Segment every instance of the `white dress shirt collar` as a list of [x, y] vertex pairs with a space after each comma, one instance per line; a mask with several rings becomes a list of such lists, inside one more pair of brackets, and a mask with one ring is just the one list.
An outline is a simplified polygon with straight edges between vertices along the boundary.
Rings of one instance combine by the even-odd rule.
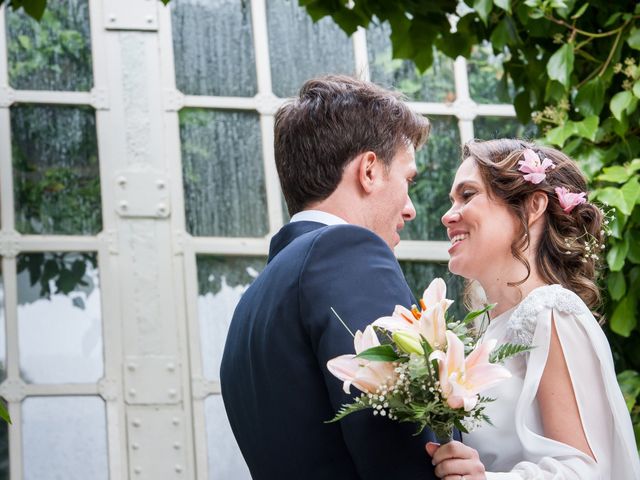
[[290, 222], [307, 221], [315, 222], [320, 223], [327, 225], [331, 225], [348, 224], [345, 220], [339, 217], [329, 213], [323, 211], [317, 210], [304, 210], [295, 214], [291, 217]]

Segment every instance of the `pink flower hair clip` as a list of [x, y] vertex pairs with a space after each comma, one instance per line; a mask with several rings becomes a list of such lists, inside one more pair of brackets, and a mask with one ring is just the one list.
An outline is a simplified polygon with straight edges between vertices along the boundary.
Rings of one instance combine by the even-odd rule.
[[541, 183], [546, 177], [546, 173], [548, 169], [554, 169], [555, 165], [552, 161], [545, 157], [541, 163], [540, 158], [532, 149], [527, 148], [523, 152], [524, 160], [520, 160], [518, 163], [519, 166], [518, 171], [525, 173], [524, 180], [536, 184]]
[[561, 207], [565, 213], [569, 213], [578, 205], [586, 203], [586, 193], [584, 192], [574, 193], [570, 192], [567, 188], [563, 187], [555, 187], [555, 193], [557, 194], [559, 201]]

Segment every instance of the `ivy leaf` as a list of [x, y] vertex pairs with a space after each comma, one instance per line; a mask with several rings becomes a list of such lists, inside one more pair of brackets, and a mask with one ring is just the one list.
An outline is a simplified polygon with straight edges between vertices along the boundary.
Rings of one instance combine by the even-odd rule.
[[640, 98], [640, 80], [635, 82], [633, 87], [632, 90], [633, 94], [638, 98]]
[[573, 16], [572, 14], [571, 19], [575, 20], [582, 16], [585, 12], [589, 5], [589, 4], [587, 1]]
[[630, 215], [633, 210], [635, 204], [637, 203], [640, 196], [640, 184], [637, 177], [633, 177], [622, 186], [620, 190], [627, 206], [628, 206], [628, 215]]
[[621, 189], [612, 187], [605, 187], [596, 191], [594, 197], [598, 199], [602, 202], [606, 204], [614, 207], [618, 210], [623, 214], [628, 216], [631, 213], [630, 208], [627, 204], [622, 192]]
[[4, 402], [0, 401], [0, 418], [1, 418], [9, 424], [13, 423], [12, 422], [9, 414]]
[[612, 331], [624, 337], [628, 337], [637, 324], [637, 321], [635, 307], [635, 300], [632, 296], [628, 294], [617, 305], [611, 318], [610, 326]]
[[570, 76], [573, 70], [574, 60], [573, 44], [567, 43], [561, 47], [552, 55], [547, 64], [547, 72], [550, 78], [559, 82], [566, 88], [569, 88]]
[[473, 8], [477, 13], [482, 20], [485, 25], [489, 24], [488, 23], [488, 16], [492, 9], [493, 5], [493, 0], [474, 0]]
[[579, 122], [574, 122], [574, 129], [576, 134], [584, 138], [594, 141], [598, 129], [599, 117], [596, 115], [592, 115]]
[[616, 119], [620, 121], [622, 117], [622, 113], [630, 106], [633, 96], [631, 92], [627, 91], [622, 91], [613, 96], [610, 102], [610, 107], [611, 111]]
[[626, 238], [622, 241], [617, 241], [609, 251], [607, 255], [607, 261], [609, 265], [611, 272], [619, 272], [622, 268], [629, 249], [629, 243]]
[[635, 405], [637, 397], [640, 395], [640, 374], [633, 370], [626, 370], [617, 375], [617, 380], [623, 394], [628, 409], [630, 413]]
[[494, 4], [508, 13], [512, 13], [511, 12], [510, 0], [494, 0]]
[[567, 139], [575, 133], [575, 126], [574, 122], [569, 121], [562, 125], [557, 127], [549, 131], [546, 135], [546, 140], [550, 143], [562, 147]]
[[46, 6], [47, 0], [30, 0], [21, 3], [26, 13], [35, 19], [40, 21], [45, 10]]
[[498, 24], [491, 34], [490, 41], [494, 49], [501, 50], [508, 44], [515, 44], [519, 42], [516, 29], [512, 19], [506, 15]]
[[620, 300], [624, 296], [626, 292], [626, 282], [624, 274], [620, 271], [616, 272], [611, 272], [608, 277], [607, 282], [607, 287], [612, 299], [616, 301]]
[[596, 77], [596, 78], [588, 82], [580, 88], [574, 102], [576, 108], [575, 109], [584, 116], [593, 115], [599, 115], [604, 105], [604, 97], [605, 89], [603, 81], [600, 77]]
[[[640, 242], [636, 241], [629, 241], [629, 250], [627, 254], [627, 259], [631, 262], [635, 264], [640, 264]], [[632, 231], [628, 229], [627, 234], [630, 235]]]
[[627, 37], [627, 42], [630, 47], [636, 50], [640, 50], [640, 28], [633, 27], [630, 32], [630, 34], [628, 38]]
[[616, 165], [617, 166], [608, 167], [603, 169], [603, 173], [597, 177], [597, 180], [612, 182], [617, 183], [623, 183], [627, 181], [631, 175], [628, 169], [622, 166]]

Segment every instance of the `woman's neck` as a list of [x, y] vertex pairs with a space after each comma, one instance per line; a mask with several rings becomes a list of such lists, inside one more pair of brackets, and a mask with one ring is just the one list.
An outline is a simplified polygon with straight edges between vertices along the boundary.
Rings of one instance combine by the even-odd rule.
[[[518, 304], [533, 290], [547, 284], [532, 268], [531, 273], [525, 282], [516, 286], [509, 285], [509, 282], [513, 282], [517, 279], [495, 278], [491, 280], [480, 280], [480, 283], [486, 295], [488, 303], [497, 305], [491, 312], [491, 317], [494, 318], [509, 310]], [[523, 278], [524, 274], [519, 277]]]

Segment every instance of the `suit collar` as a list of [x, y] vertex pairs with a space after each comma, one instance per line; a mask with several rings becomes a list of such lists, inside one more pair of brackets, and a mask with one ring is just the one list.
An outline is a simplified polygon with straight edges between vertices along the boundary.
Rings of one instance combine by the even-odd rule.
[[326, 225], [322, 223], [307, 221], [296, 221], [288, 224], [282, 227], [280, 231], [273, 237], [270, 244], [269, 255], [267, 263], [271, 261], [276, 255], [298, 237], [306, 233], [310, 232], [319, 228], [326, 227]]

